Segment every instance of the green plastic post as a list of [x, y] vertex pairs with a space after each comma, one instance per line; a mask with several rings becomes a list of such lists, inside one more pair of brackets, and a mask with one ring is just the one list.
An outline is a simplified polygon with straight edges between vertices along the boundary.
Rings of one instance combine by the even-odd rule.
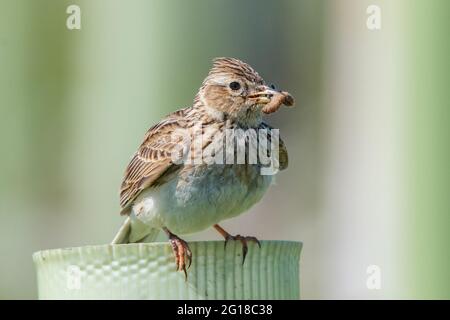
[[261, 241], [261, 249], [254, 244], [249, 244], [249, 250], [244, 265], [242, 265], [242, 245], [235, 241], [229, 242], [225, 250], [223, 241], [206, 241], [189, 243], [193, 256], [193, 261], [186, 280], [183, 273], [175, 271], [175, 263], [170, 243], [151, 243], [89, 246], [74, 248], [47, 250], [36, 252], [33, 257], [37, 272], [39, 299], [45, 299], [299, 299], [299, 259], [302, 246], [301, 242], [275, 241]]

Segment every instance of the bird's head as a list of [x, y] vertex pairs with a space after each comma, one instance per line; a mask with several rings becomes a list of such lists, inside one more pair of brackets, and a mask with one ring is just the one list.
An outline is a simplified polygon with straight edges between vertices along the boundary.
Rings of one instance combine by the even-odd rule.
[[204, 107], [208, 109], [211, 115], [220, 118], [227, 117], [240, 123], [241, 125], [249, 127], [257, 127], [262, 120], [262, 115], [264, 108], [271, 102], [273, 97], [280, 95], [280, 91], [275, 90], [273, 86], [267, 86], [261, 76], [249, 65], [235, 58], [216, 58], [208, 75], [205, 79], [198, 93], [198, 97]]

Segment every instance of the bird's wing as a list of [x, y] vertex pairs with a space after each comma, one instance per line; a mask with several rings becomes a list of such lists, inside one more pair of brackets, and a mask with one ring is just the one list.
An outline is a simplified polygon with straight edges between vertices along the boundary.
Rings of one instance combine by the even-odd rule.
[[[280, 171], [286, 169], [288, 166], [288, 152], [286, 146], [280, 136], [279, 139], [279, 169]], [[272, 137], [271, 131], [274, 129], [271, 126], [264, 122], [262, 122], [260, 126], [260, 129], [266, 129], [268, 132], [268, 141], [272, 142], [271, 141]]]
[[181, 134], [175, 134], [178, 129], [185, 129], [186, 123], [183, 119], [183, 109], [170, 115], [160, 122], [148, 130], [141, 145], [138, 150], [133, 156], [125, 171], [124, 178], [120, 190], [120, 204], [123, 209], [121, 214], [126, 214], [134, 199], [139, 195], [141, 191], [151, 186], [166, 172], [175, 165], [172, 160], [172, 155], [175, 151], [180, 152], [180, 143], [184, 142]]

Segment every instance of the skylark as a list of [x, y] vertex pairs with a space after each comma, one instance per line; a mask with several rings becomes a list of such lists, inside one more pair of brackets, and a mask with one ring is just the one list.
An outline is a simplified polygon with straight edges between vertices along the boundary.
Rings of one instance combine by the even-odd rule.
[[[260, 153], [258, 148], [250, 148], [251, 143], [270, 145], [277, 139], [278, 151], [274, 158], [277, 166], [281, 171], [288, 166], [288, 155], [284, 143], [274, 135], [275, 131], [262, 120], [263, 113], [271, 113], [279, 109], [282, 104], [293, 105], [293, 98], [288, 93], [276, 90], [273, 86], [269, 87], [255, 70], [247, 64], [234, 58], [217, 58], [194, 99], [193, 106], [173, 112], [148, 130], [141, 145], [129, 163], [121, 186], [120, 195], [121, 214], [128, 216], [112, 243], [152, 242], [161, 229], [167, 234], [175, 255], [177, 270], [186, 272], [192, 261], [192, 254], [187, 243], [176, 235], [194, 233], [212, 226], [225, 238], [225, 244], [230, 240], [239, 240], [243, 244], [243, 263], [247, 252], [247, 241], [254, 241], [259, 245], [256, 237], [232, 236], [217, 224], [223, 220], [234, 217], [246, 211], [262, 198], [272, 181], [274, 175], [261, 172], [267, 163], [263, 164], [260, 158], [269, 155], [269, 151]], [[229, 153], [237, 151], [236, 134], [232, 140], [232, 147], [227, 149], [224, 143], [217, 148], [217, 141], [223, 142], [226, 133], [240, 131], [244, 141], [245, 153], [242, 162], [236, 160], [240, 155], [228, 157]], [[256, 157], [250, 152], [256, 152], [257, 161], [250, 161]], [[258, 135], [257, 131], [265, 132], [266, 136]], [[219, 151], [226, 149], [225, 156]], [[203, 155], [207, 150], [209, 157]]]

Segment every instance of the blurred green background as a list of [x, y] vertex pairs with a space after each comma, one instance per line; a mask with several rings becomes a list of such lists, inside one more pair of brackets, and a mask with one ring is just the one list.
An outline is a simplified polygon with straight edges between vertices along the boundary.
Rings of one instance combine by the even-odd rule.
[[[290, 151], [290, 168], [278, 176], [277, 182], [261, 202], [244, 215], [223, 224], [231, 232], [257, 236], [261, 239], [299, 240], [304, 242], [301, 265], [301, 298], [375, 298], [450, 298], [450, 225], [449, 75], [450, 45], [448, 39], [450, 2], [443, 0], [408, 0], [388, 1], [342, 0], [224, 1], [0, 0], [0, 181], [0, 299], [36, 298], [36, 286], [31, 254], [40, 249], [108, 243], [123, 220], [119, 215], [118, 190], [124, 169], [147, 129], [167, 113], [190, 104], [214, 57], [231, 56], [247, 61], [269, 82], [292, 93], [297, 101], [296, 109], [283, 109], [266, 120], [279, 129]], [[82, 30], [68, 30], [66, 9], [69, 4], [79, 4], [82, 15]], [[381, 7], [382, 29], [375, 31], [368, 30], [366, 9], [371, 3]], [[366, 285], [368, 265], [378, 265], [381, 271], [381, 290], [369, 290]], [[221, 239], [211, 229], [186, 239]]]

